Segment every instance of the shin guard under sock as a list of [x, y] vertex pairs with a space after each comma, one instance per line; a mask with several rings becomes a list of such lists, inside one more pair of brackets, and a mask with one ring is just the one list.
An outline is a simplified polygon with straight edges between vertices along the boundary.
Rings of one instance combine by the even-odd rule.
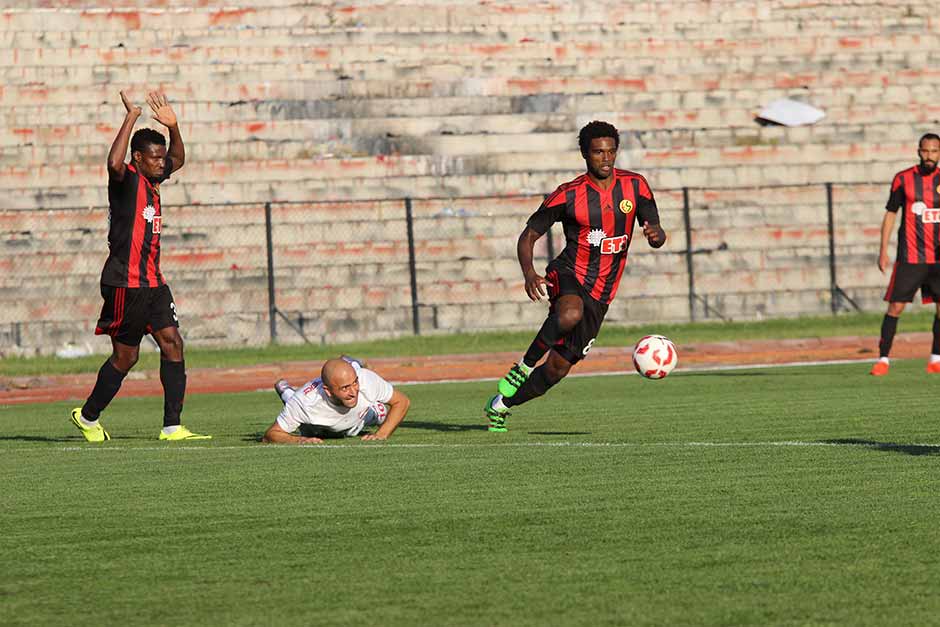
[[508, 407], [514, 407], [545, 394], [558, 381], [550, 381], [544, 364], [534, 370], [526, 381], [512, 397], [503, 399], [503, 403]]
[[164, 427], [179, 425], [185, 392], [186, 382], [185, 365], [183, 361], [176, 362], [161, 360], [160, 365], [160, 377], [164, 390]]
[[[894, 337], [896, 333], [898, 322], [898, 318], [886, 314], [883, 320], [879, 344], [879, 349], [880, 357], [888, 357], [891, 349]], [[937, 339], [937, 323], [935, 318], [934, 329], [934, 342], [936, 345]]]
[[535, 339], [526, 352], [523, 358], [524, 363], [529, 366], [534, 366], [556, 342], [559, 338], [560, 334], [558, 316], [552, 311], [548, 316], [537, 334]]
[[99, 369], [95, 385], [90, 395], [81, 409], [82, 416], [89, 421], [94, 421], [98, 419], [102, 411], [107, 407], [119, 390], [127, 373], [116, 369], [109, 359]]

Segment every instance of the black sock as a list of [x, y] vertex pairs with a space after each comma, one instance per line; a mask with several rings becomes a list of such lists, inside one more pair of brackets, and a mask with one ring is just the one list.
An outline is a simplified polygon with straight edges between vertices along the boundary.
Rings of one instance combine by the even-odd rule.
[[164, 427], [179, 425], [186, 385], [185, 361], [176, 362], [161, 360], [160, 365], [160, 377], [164, 390]]
[[931, 353], [934, 355], [940, 355], [940, 318], [935, 317], [933, 323], [933, 329], [932, 327], [933, 336]]
[[553, 312], [550, 312], [547, 318], [538, 332], [536, 337], [524, 355], [523, 360], [526, 365], [534, 366], [556, 342], [560, 336], [558, 316]]
[[[898, 318], [885, 314], [881, 328], [881, 334], [879, 344], [880, 357], [888, 357], [890, 352], [897, 327], [898, 322]], [[937, 339], [937, 324], [935, 318], [934, 329], [934, 342], [936, 345]]]
[[94, 388], [82, 408], [81, 412], [83, 417], [90, 421], [97, 420], [103, 410], [107, 407], [119, 390], [127, 373], [116, 369], [109, 358], [104, 363], [99, 370]]
[[518, 406], [534, 398], [536, 398], [546, 393], [558, 381], [550, 381], [544, 364], [534, 370], [525, 382], [512, 397], [502, 399], [503, 403], [508, 407]]

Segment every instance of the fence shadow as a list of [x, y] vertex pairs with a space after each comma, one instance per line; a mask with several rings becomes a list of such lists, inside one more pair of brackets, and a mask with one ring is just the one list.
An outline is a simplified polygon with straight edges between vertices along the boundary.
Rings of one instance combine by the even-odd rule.
[[823, 440], [822, 443], [832, 444], [851, 445], [869, 448], [874, 450], [899, 453], [916, 456], [931, 455], [940, 455], [940, 446], [930, 445], [905, 444], [889, 442], [881, 442], [862, 439], [850, 438], [837, 439]]

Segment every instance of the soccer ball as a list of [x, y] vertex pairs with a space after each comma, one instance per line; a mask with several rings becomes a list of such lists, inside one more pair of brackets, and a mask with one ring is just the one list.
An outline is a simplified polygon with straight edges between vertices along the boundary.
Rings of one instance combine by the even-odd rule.
[[677, 365], [678, 359], [676, 348], [672, 341], [662, 335], [649, 335], [640, 339], [635, 346], [633, 353], [633, 363], [637, 371], [647, 379], [661, 379], [667, 376]]

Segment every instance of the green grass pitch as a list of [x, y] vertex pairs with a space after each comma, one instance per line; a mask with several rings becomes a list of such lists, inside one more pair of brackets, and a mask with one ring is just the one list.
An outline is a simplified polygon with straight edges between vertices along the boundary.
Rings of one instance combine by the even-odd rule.
[[86, 445], [67, 421], [70, 404], [0, 407], [0, 469], [3, 505], [0, 515], [0, 623], [7, 625], [751, 625], [919, 625], [935, 623], [940, 611], [935, 560], [940, 550], [940, 434], [935, 401], [940, 378], [925, 375], [921, 361], [900, 362], [881, 380], [867, 376], [867, 364], [677, 373], [657, 383], [630, 376], [574, 377], [512, 415], [506, 435], [483, 431], [479, 412], [494, 383], [420, 385], [403, 388], [414, 400], [410, 418], [389, 443], [338, 442], [322, 447], [269, 447], [256, 442], [280, 407], [273, 392], [189, 397], [183, 423], [216, 436], [211, 442], [174, 445], [156, 442], [163, 399], [117, 399], [103, 418], [115, 439], [104, 445]]

